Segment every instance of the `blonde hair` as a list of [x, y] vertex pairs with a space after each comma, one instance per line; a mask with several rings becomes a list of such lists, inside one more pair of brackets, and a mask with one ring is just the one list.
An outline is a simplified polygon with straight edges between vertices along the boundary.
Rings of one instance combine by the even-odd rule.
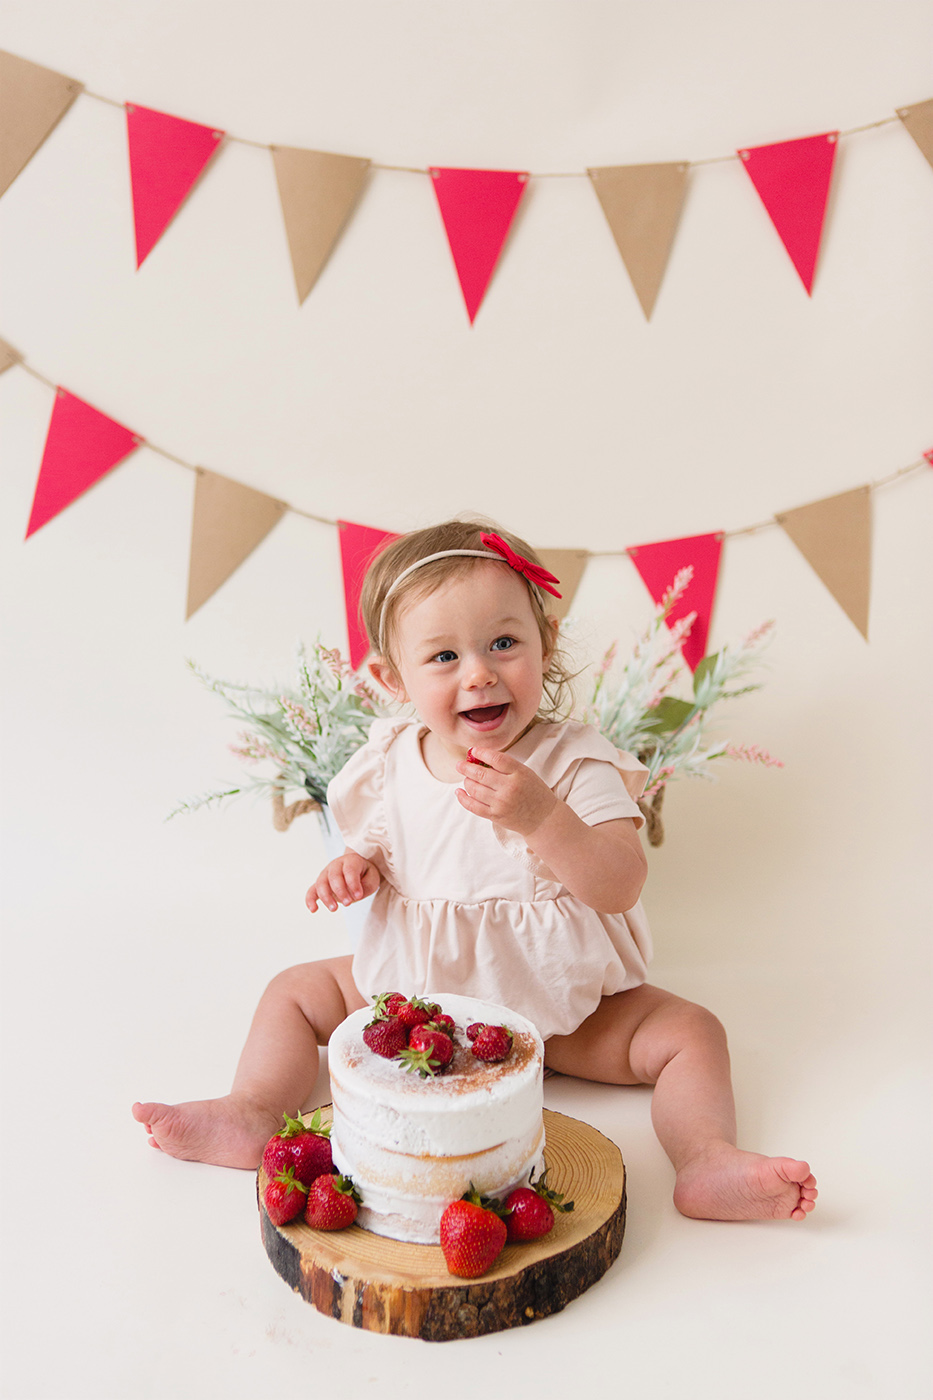
[[[540, 566], [540, 558], [526, 541], [486, 519], [456, 519], [405, 534], [372, 557], [363, 582], [360, 603], [361, 616], [372, 648], [397, 672], [398, 668], [392, 653], [398, 617], [406, 604], [428, 596], [450, 578], [467, 573], [482, 561], [476, 557], [448, 556], [424, 564], [392, 587], [406, 569], [428, 556], [450, 550], [487, 550], [481, 539], [482, 532], [496, 532], [518, 554]], [[529, 583], [528, 592], [544, 655], [549, 657], [543, 679], [543, 698], [537, 719], [558, 719], [568, 714], [573, 702], [572, 683], [574, 676], [560, 647], [558, 629], [549, 621], [540, 589]]]

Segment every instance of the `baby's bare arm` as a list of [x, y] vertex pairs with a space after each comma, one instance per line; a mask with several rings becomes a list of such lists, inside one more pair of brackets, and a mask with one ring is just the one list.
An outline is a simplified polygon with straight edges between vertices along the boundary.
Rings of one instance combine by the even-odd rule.
[[556, 800], [556, 805], [538, 828], [525, 838], [530, 849], [547, 865], [570, 892], [590, 907], [602, 913], [621, 913], [632, 908], [639, 898], [646, 877], [647, 863], [633, 820], [625, 817], [589, 826], [563, 802]]
[[621, 913], [637, 903], [648, 867], [632, 818], [617, 819], [591, 826], [584, 822], [566, 803], [559, 799], [535, 772], [509, 755], [482, 749], [480, 761], [457, 764], [466, 781], [457, 798], [470, 811], [520, 834], [534, 854], [550, 867], [556, 878], [577, 898], [600, 913]]
[[339, 904], [348, 905], [372, 894], [380, 887], [381, 876], [377, 866], [348, 848], [342, 855], [327, 865], [307, 892], [305, 902], [311, 913], [317, 912], [319, 902], [333, 912]]

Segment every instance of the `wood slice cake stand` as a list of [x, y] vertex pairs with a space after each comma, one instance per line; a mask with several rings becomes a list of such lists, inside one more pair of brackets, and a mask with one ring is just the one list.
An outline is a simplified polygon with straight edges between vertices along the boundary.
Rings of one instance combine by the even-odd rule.
[[[548, 1185], [576, 1204], [571, 1213], [557, 1213], [553, 1230], [539, 1240], [507, 1245], [491, 1270], [474, 1281], [449, 1275], [440, 1247], [397, 1242], [354, 1226], [337, 1232], [316, 1231], [301, 1221], [278, 1227], [271, 1222], [262, 1203], [265, 1175], [258, 1172], [258, 1194], [264, 1246], [277, 1272], [312, 1306], [346, 1324], [377, 1332], [440, 1341], [476, 1336], [530, 1323], [560, 1310], [599, 1279], [620, 1253], [625, 1225], [625, 1169], [619, 1149], [592, 1127], [562, 1114], [544, 1110]], [[322, 1110], [322, 1118], [329, 1122], [330, 1106]]]

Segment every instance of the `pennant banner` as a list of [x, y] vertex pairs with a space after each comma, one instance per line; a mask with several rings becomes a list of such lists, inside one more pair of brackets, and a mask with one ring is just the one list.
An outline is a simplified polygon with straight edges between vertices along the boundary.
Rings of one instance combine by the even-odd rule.
[[399, 535], [338, 519], [350, 662], [356, 670], [369, 652], [369, 642], [361, 620], [359, 604], [364, 576], [371, 561], [383, 548], [396, 539]]
[[[134, 104], [112, 103], [126, 108], [137, 266], [147, 258], [225, 138], [267, 148], [272, 152], [299, 305], [307, 298], [358, 203], [369, 169], [411, 169], [311, 149], [268, 145]], [[933, 166], [933, 103], [932, 99], [898, 109], [896, 115], [856, 128], [738, 150], [732, 158], [741, 159], [807, 291], [812, 294], [838, 138], [899, 120]], [[708, 161], [593, 167], [569, 174], [590, 178], [646, 318], [651, 318], [672, 250], [691, 166]], [[431, 177], [471, 325], [488, 290], [530, 173], [435, 166], [422, 171]], [[80, 82], [0, 50], [0, 196], [85, 87]], [[112, 98], [88, 94], [108, 103]]]
[[[0, 339], [0, 371], [17, 364], [50, 387], [55, 397], [26, 536], [33, 534], [146, 440], [50, 381], [28, 365], [20, 351]], [[870, 492], [933, 464], [933, 447], [913, 463], [864, 486], [775, 515], [771, 523], [781, 525], [867, 641], [871, 562]], [[223, 583], [293, 505], [191, 464], [149, 442], [150, 450], [198, 473], [193, 516], [187, 616], [191, 616]], [[667, 616], [672, 629], [690, 612], [696, 615], [689, 635], [678, 642], [685, 660], [694, 671], [705, 653], [718, 579], [722, 542], [728, 537], [760, 526], [631, 546], [615, 553], [628, 554], [657, 604], [685, 567], [690, 566], [692, 579]], [[333, 520], [301, 510], [297, 513], [339, 530], [350, 660], [356, 669], [365, 658], [369, 644], [358, 612], [362, 585], [369, 563], [397, 534], [341, 520]], [[549, 549], [537, 551], [545, 568], [560, 580], [561, 599], [554, 599], [549, 608], [561, 621], [568, 613], [590, 554], [585, 550]]]
[[80, 93], [85, 89], [82, 83], [4, 51], [0, 51], [0, 195], [2, 195], [40, 147]]
[[775, 517], [866, 640], [868, 636], [871, 554], [870, 487], [864, 486], [788, 511], [777, 513]]
[[562, 595], [560, 599], [546, 595], [546, 612], [562, 621], [569, 612], [589, 556], [586, 550], [556, 549], [537, 549], [536, 552], [546, 570], [552, 573], [559, 580], [558, 589]]
[[681, 645], [681, 653], [693, 672], [705, 654], [715, 595], [723, 537], [722, 532], [708, 534], [631, 547], [627, 551], [657, 605], [678, 572], [689, 565], [693, 567], [693, 576], [688, 586], [669, 614], [668, 625], [674, 624], [691, 612], [696, 612], [696, 617], [690, 633]]
[[272, 146], [273, 158], [299, 303], [303, 302], [313, 287], [362, 193], [371, 164], [371, 160], [310, 150]]
[[839, 132], [828, 133], [739, 151], [739, 155], [809, 295], [812, 289]]
[[898, 114], [903, 124], [929, 163], [933, 167], [933, 98], [912, 106], [899, 109]]
[[62, 388], [58, 388], [48, 431], [26, 534], [26, 539], [64, 509], [141, 444], [143, 439]]
[[126, 104], [126, 113], [138, 269], [163, 233], [223, 139], [224, 132], [133, 104]]
[[471, 325], [474, 320], [493, 273], [528, 179], [527, 173], [431, 167], [430, 172]]
[[287, 510], [286, 504], [249, 487], [203, 469], [198, 469], [193, 510], [186, 619], [192, 616], [230, 576], [266, 536]]
[[657, 164], [592, 168], [587, 171], [598, 197], [646, 318], [650, 319], [670, 254], [685, 195], [688, 167], [686, 163]]

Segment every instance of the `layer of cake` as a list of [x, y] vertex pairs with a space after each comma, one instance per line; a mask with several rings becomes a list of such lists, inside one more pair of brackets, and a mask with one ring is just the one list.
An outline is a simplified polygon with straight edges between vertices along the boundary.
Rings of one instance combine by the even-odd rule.
[[440, 1218], [446, 1206], [463, 1195], [471, 1186], [484, 1195], [503, 1197], [520, 1185], [527, 1185], [531, 1173], [543, 1171], [544, 1132], [542, 1123], [528, 1141], [504, 1143], [483, 1152], [457, 1157], [423, 1158], [382, 1151], [349, 1131], [345, 1122], [341, 1125], [340, 1142], [333, 1147], [335, 1167], [353, 1177], [363, 1196], [357, 1223], [373, 1232], [415, 1242], [437, 1243]]
[[[350, 1016], [332, 1036], [328, 1052], [334, 1112], [332, 1148], [336, 1167], [353, 1178], [363, 1197], [358, 1223], [377, 1233], [418, 1242], [437, 1242], [440, 1214], [472, 1184], [484, 1194], [501, 1196], [528, 1180], [531, 1171], [543, 1169], [543, 1045], [532, 1023], [504, 1008], [453, 994], [425, 993], [455, 1019], [458, 1029], [454, 1058], [448, 1071], [429, 1079], [406, 1071], [400, 1062], [382, 1059], [367, 1048], [361, 1033], [372, 1017], [367, 1008]], [[514, 1035], [512, 1053], [500, 1064], [487, 1065], [473, 1057], [464, 1030], [474, 1020], [507, 1025]]]

